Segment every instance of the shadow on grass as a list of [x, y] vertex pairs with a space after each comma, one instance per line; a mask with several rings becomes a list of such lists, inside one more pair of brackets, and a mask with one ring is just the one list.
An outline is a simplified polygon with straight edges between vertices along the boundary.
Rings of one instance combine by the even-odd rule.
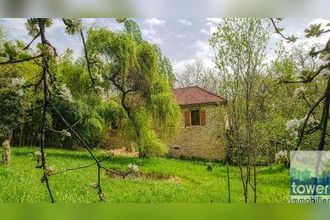
[[[93, 162], [91, 155], [87, 151], [81, 150], [69, 150], [65, 149], [47, 148], [46, 151], [46, 156], [49, 158], [58, 158], [66, 160], [85, 160], [89, 162]], [[151, 164], [153, 163], [152, 159], [148, 158], [136, 158], [121, 156], [111, 156], [102, 163], [110, 165], [121, 165], [126, 166], [130, 163], [136, 164], [140, 166], [144, 166], [146, 164]], [[34, 158], [34, 152], [40, 150], [35, 147], [13, 147], [12, 154], [13, 156]], [[105, 151], [94, 151], [94, 155], [100, 160], [101, 160], [109, 156]]]
[[[62, 152], [56, 152], [57, 150], [61, 150], [59, 149], [46, 149], [46, 156], [49, 157], [59, 157], [63, 159], [84, 159], [89, 160], [87, 159], [92, 159], [90, 155], [86, 152], [77, 151], [63, 150], [61, 149]], [[29, 148], [19, 149], [19, 147], [15, 147], [13, 151], [12, 150], [12, 155], [17, 156], [24, 156], [33, 158], [34, 156], [34, 152], [40, 149], [35, 148]]]
[[283, 165], [274, 165], [267, 167], [263, 167], [262, 169], [258, 170], [258, 173], [261, 174], [270, 174], [283, 173], [284, 171], [288, 171], [290, 170]]

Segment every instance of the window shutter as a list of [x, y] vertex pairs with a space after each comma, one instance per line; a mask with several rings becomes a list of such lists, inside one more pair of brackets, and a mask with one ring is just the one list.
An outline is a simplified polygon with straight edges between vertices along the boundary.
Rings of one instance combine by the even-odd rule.
[[191, 125], [190, 120], [190, 111], [185, 111], [184, 113], [185, 127], [190, 126]]
[[205, 110], [200, 110], [201, 125], [205, 125], [206, 123], [206, 114]]

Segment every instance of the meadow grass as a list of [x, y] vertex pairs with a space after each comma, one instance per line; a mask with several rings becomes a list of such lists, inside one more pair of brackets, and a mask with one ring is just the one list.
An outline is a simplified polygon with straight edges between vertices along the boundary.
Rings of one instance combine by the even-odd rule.
[[[207, 162], [181, 160], [165, 158], [152, 158], [146, 159], [115, 156], [108, 159], [104, 163], [107, 167], [118, 170], [128, 170], [128, 163], [136, 163], [144, 177], [123, 179], [109, 177], [106, 173], [102, 173], [102, 186], [107, 198], [106, 202], [116, 202], [129, 203], [133, 202], [144, 203], [188, 203], [219, 203], [228, 201], [227, 190], [226, 167], [218, 163], [214, 163], [213, 171], [207, 171]], [[49, 202], [49, 198], [45, 187], [40, 181], [42, 174], [41, 170], [35, 168], [36, 162], [33, 155], [37, 148], [20, 147], [12, 149], [12, 160], [9, 166], [0, 165], [0, 202], [36, 203]], [[75, 203], [92, 203], [99, 202], [96, 190], [90, 185], [97, 180], [97, 168], [94, 166], [83, 170], [69, 171], [50, 177], [50, 183], [56, 202]], [[258, 167], [258, 202], [267, 203], [286, 203], [289, 199], [289, 171], [279, 166], [271, 167]], [[94, 163], [91, 157], [85, 151], [74, 151], [55, 149], [47, 149], [47, 162], [55, 167], [55, 172], [68, 168]], [[238, 167], [230, 167], [232, 202], [236, 203], [243, 202], [242, 186]], [[96, 155], [100, 158], [106, 157], [105, 151], [95, 150]]]

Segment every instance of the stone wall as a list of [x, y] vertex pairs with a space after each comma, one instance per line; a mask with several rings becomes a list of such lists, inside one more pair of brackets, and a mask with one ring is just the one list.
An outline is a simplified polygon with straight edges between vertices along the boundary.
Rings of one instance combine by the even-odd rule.
[[[171, 156], [175, 157], [179, 157], [181, 156], [189, 158], [200, 158], [212, 160], [223, 160], [225, 157], [225, 150], [223, 138], [225, 129], [225, 123], [226, 113], [224, 105], [210, 104], [206, 104], [202, 105], [181, 106], [182, 117], [179, 131], [177, 136], [174, 138], [172, 140], [169, 147], [169, 152]], [[204, 109], [206, 113], [206, 124], [202, 126], [189, 126], [185, 127], [184, 118], [184, 112], [188, 110], [196, 110], [198, 109], [202, 110]]]

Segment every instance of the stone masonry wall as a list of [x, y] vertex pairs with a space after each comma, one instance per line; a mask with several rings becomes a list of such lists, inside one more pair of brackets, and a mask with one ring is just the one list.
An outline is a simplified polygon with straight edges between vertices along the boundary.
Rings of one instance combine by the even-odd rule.
[[[181, 106], [182, 117], [179, 131], [177, 136], [173, 138], [169, 147], [169, 152], [171, 156], [175, 157], [179, 157], [181, 156], [189, 158], [200, 158], [212, 160], [223, 160], [225, 157], [225, 152], [224, 141], [220, 138], [225, 130], [225, 123], [226, 113], [224, 105], [208, 104], [202, 105]], [[206, 113], [206, 124], [202, 126], [191, 126], [185, 127], [184, 118], [184, 112], [190, 110], [204, 109]]]

